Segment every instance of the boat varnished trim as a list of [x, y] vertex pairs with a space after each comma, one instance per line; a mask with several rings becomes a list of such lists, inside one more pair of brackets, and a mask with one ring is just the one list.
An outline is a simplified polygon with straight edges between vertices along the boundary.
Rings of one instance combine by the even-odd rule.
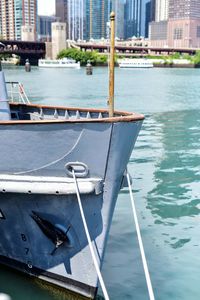
[[[95, 287], [90, 286], [84, 283], [65, 277], [61, 275], [54, 274], [54, 273], [42, 270], [36, 267], [33, 266], [32, 265], [30, 269], [27, 264], [17, 261], [11, 258], [10, 258], [0, 255], [0, 264], [13, 268], [18, 271], [24, 273], [28, 274], [29, 276], [33, 276], [40, 279], [40, 280], [48, 282], [52, 284], [56, 287], [58, 288], [60, 287], [65, 289], [71, 292], [79, 293], [84, 297], [88, 299], [94, 299], [97, 293], [97, 288]], [[74, 287], [73, 289], [71, 288]]]
[[[141, 121], [144, 119], [144, 115], [135, 113], [131, 113], [123, 111], [115, 111], [115, 116], [113, 117], [95, 118], [84, 118], [76, 119], [78, 118], [64, 119], [32, 120], [12, 120], [0, 121], [0, 125], [26, 124], [38, 124], [65, 123], [106, 123], [127, 122], [134, 122]], [[67, 111], [72, 111], [76, 112], [77, 111], [81, 112], [98, 113], [104, 113], [108, 114], [108, 110], [103, 109], [83, 108], [68, 107], [62, 106], [53, 106], [43, 105], [27, 104], [15, 103], [11, 103], [11, 107], [17, 107], [15, 108], [26, 107], [35, 108], [39, 110], [40, 109], [60, 110]]]

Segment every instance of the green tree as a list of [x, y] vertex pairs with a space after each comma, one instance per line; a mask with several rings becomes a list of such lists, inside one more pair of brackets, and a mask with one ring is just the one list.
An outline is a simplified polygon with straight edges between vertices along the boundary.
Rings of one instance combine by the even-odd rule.
[[192, 61], [195, 65], [200, 65], [200, 50], [196, 51], [196, 53], [193, 58]]
[[73, 60], [80, 61], [81, 65], [86, 65], [89, 59], [92, 64], [93, 65], [101, 65], [106, 64], [107, 60], [107, 56], [105, 55], [100, 54], [96, 51], [88, 51], [84, 52], [78, 49], [70, 48], [69, 49], [65, 49], [60, 52], [57, 57], [59, 59], [66, 58], [64, 57], [75, 59]]

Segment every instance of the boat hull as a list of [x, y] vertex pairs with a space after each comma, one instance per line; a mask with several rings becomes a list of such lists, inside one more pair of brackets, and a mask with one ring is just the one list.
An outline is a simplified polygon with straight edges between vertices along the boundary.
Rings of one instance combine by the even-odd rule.
[[[131, 122], [119, 122], [113, 123], [99, 122], [39, 124], [10, 124], [0, 126], [0, 155], [1, 159], [0, 170], [1, 179], [0, 210], [0, 226], [1, 230], [0, 243], [0, 262], [4, 264], [89, 298], [94, 298], [97, 290], [97, 275], [92, 260], [83, 225], [75, 192], [71, 189], [56, 190], [52, 190], [50, 178], [63, 178], [63, 183], [66, 179], [72, 183], [72, 179], [66, 169], [66, 164], [78, 162], [88, 167], [88, 171], [84, 179], [78, 178], [79, 181], [84, 180], [90, 182], [96, 181], [100, 184], [92, 189], [80, 189], [82, 203], [92, 241], [100, 267], [102, 266], [106, 243], [118, 194], [121, 187], [124, 173], [142, 123], [142, 120]], [[36, 177], [38, 181], [47, 177], [46, 186], [49, 192], [43, 190], [41, 184], [35, 185]], [[19, 188], [8, 190], [8, 180], [17, 180]], [[29, 183], [27, 191], [24, 182]], [[59, 186], [60, 182], [55, 182]]]

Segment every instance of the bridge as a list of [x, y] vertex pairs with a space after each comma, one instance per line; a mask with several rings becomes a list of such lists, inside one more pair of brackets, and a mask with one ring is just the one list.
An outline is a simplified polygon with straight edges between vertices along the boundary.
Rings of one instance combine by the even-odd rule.
[[[140, 46], [128, 46], [124, 45], [116, 44], [115, 48], [117, 53], [118, 53], [129, 56], [135, 54], [143, 54], [141, 55], [154, 54], [158, 55], [165, 54], [171, 54], [175, 53], [186, 54], [194, 55], [198, 49], [190, 48], [175, 48], [167, 47], [163, 48], [157, 47], [152, 47], [146, 46], [148, 47]], [[82, 51], [95, 50], [102, 53], [107, 53], [109, 48], [109, 45], [104, 44], [80, 43], [76, 43], [76, 47], [77, 45]]]
[[14, 54], [20, 56], [21, 60], [21, 63], [24, 64], [26, 59], [29, 59], [30, 63], [33, 64], [37, 64], [39, 58], [44, 58], [46, 53], [46, 48], [45, 43], [41, 42], [27, 42], [23, 41], [7, 40], [0, 40], [0, 43], [4, 44], [6, 46], [0, 45], [0, 54]]

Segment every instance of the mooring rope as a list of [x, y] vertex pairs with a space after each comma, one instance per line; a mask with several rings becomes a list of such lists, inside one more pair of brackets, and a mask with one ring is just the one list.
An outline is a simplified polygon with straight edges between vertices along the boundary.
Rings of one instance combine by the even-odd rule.
[[84, 228], [86, 235], [90, 250], [93, 261], [98, 277], [102, 290], [105, 300], [109, 300], [109, 298], [104, 282], [100, 269], [98, 263], [93, 247], [87, 224], [83, 209], [83, 208], [80, 196], [78, 185], [74, 169], [72, 169], [72, 172], [75, 185], [77, 198], [81, 215], [82, 220], [84, 227]]
[[143, 266], [146, 280], [148, 291], [150, 300], [155, 300], [154, 294], [151, 281], [150, 274], [149, 272], [146, 258], [143, 244], [141, 234], [138, 220], [137, 215], [134, 198], [133, 195], [131, 184], [130, 176], [127, 170], [127, 179], [129, 190], [131, 201], [133, 212], [134, 220], [137, 234], [140, 251], [142, 259]]

